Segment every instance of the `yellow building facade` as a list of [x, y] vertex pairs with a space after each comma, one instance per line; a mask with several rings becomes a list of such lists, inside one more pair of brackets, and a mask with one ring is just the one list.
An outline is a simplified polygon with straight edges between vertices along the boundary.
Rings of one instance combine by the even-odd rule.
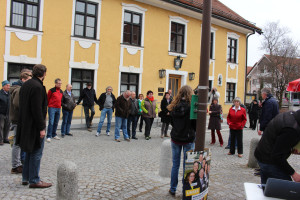
[[[47, 75], [44, 83], [47, 89], [54, 87], [54, 79], [61, 78], [64, 91], [66, 83], [71, 83], [73, 87], [73, 92], [77, 97], [87, 82], [92, 82], [98, 98], [108, 85], [113, 87], [113, 92], [116, 96], [128, 89], [145, 95], [148, 90], [152, 90], [156, 99], [161, 100], [163, 92], [172, 89], [174, 95], [182, 85], [190, 85], [193, 89], [197, 86], [199, 77], [200, 57], [200, 46], [202, 17], [201, 8], [192, 5], [171, 1], [149, 0], [27, 0], [1, 0], [0, 5], [0, 55], [0, 80], [8, 80], [12, 82], [17, 79], [21, 69], [30, 68], [35, 64], [41, 63], [47, 66]], [[210, 69], [209, 80], [210, 87], [216, 87], [220, 94], [220, 103], [223, 107], [224, 113], [227, 113], [233, 98], [237, 96], [244, 98], [245, 86], [246, 49], [247, 35], [260, 30], [260, 29], [240, 19], [221, 17], [213, 11], [211, 31], [212, 33]], [[181, 68], [177, 70], [174, 66], [174, 61], [179, 55], [182, 62]], [[73, 116], [79, 117], [81, 113], [81, 108], [77, 107]], [[159, 70], [166, 73], [163, 77], [159, 77]], [[95, 109], [98, 116], [99, 110]], [[194, 80], [191, 79], [194, 72]]]

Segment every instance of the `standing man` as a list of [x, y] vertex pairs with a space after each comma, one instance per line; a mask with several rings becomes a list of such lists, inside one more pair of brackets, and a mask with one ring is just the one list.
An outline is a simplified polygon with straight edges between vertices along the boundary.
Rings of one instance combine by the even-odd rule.
[[47, 188], [52, 186], [52, 184], [41, 181], [39, 175], [41, 158], [43, 153], [45, 132], [46, 126], [47, 102], [47, 96], [45, 87], [43, 85], [43, 81], [46, 75], [46, 68], [43, 64], [38, 64], [33, 67], [33, 78], [24, 83], [20, 89], [19, 100], [19, 117], [17, 133], [16, 144], [20, 146], [22, 150], [26, 152], [25, 162], [24, 163], [22, 175], [22, 185], [28, 185], [29, 182], [29, 188]]
[[173, 100], [172, 91], [173, 90], [169, 89], [168, 92], [170, 95], [170, 100], [172, 101]]
[[262, 106], [262, 110], [260, 118], [260, 127], [258, 131], [258, 135], [262, 135], [262, 133], [265, 129], [270, 121], [278, 114], [279, 114], [279, 106], [276, 100], [271, 93], [271, 90], [268, 88], [264, 88], [261, 90], [261, 94], [264, 101], [263, 100]]
[[72, 90], [72, 86], [71, 84], [67, 84], [66, 87], [66, 89], [63, 94], [62, 101], [62, 107], [63, 119], [61, 127], [61, 135], [63, 139], [65, 135], [73, 136], [74, 135], [70, 133], [70, 129], [73, 113], [73, 111], [75, 108], [76, 107], [75, 98], [71, 90]]
[[0, 145], [2, 145], [5, 143], [9, 143], [8, 139], [9, 129], [9, 102], [10, 96], [9, 92], [10, 88], [10, 84], [9, 81], [6, 80], [2, 82], [2, 88], [0, 91]]
[[99, 122], [97, 131], [96, 136], [97, 137], [100, 135], [102, 126], [104, 122], [106, 115], [107, 117], [107, 124], [106, 135], [108, 136], [110, 135], [110, 131], [112, 115], [114, 111], [114, 107], [116, 100], [115, 96], [112, 93], [113, 90], [111, 86], [109, 86], [106, 88], [106, 92], [101, 94], [98, 100], [99, 105], [101, 113], [100, 120]]
[[61, 83], [62, 85], [61, 79], [57, 78], [56, 80], [55, 78], [55, 87], [50, 89], [48, 92], [48, 115], [49, 119], [47, 135], [47, 142], [51, 142], [51, 138], [58, 140], [60, 140], [56, 133], [57, 128], [60, 117], [61, 108], [61, 104], [63, 95], [63, 91], [61, 89]]
[[273, 178], [286, 180], [291, 181], [300, 182], [300, 174], [296, 172], [289, 164], [287, 160], [291, 154], [293, 147], [297, 145], [300, 141], [300, 109], [296, 112], [289, 111], [277, 115], [274, 119], [270, 121], [265, 129], [261, 139], [256, 149], [254, 154], [257, 160], [260, 167], [261, 184], [266, 184], [268, 178]]
[[16, 140], [17, 125], [19, 118], [19, 95], [20, 89], [23, 83], [32, 78], [31, 70], [27, 70], [26, 72], [21, 72], [20, 77], [20, 79], [16, 82], [12, 83], [12, 85], [10, 88], [10, 100], [9, 119], [12, 124], [12, 128], [11, 128], [14, 132], [14, 140], [12, 148], [12, 168], [11, 173], [14, 174], [22, 173], [22, 168], [23, 170], [21, 159], [21, 150], [19, 146], [15, 144]]
[[[86, 121], [87, 130], [91, 132], [93, 132], [92, 131], [91, 127], [94, 114], [95, 114], [94, 103], [95, 102], [97, 103], [96, 93], [94, 89], [92, 89], [92, 83], [87, 83], [87, 87], [83, 89], [79, 98], [77, 102], [77, 106], [83, 99], [83, 104]], [[90, 117], [89, 112], [91, 109], [91, 115]]]
[[[136, 94], [135, 92], [131, 92], [131, 96], [128, 100], [131, 105], [130, 112], [129, 110], [129, 115], [127, 119], [127, 130], [129, 138], [131, 138], [137, 140], [136, 133], [137, 122], [139, 110], [139, 103], [137, 99], [136, 98]], [[130, 126], [132, 123], [132, 134], [131, 136], [130, 130]]]
[[115, 106], [116, 110], [115, 117], [115, 140], [116, 142], [120, 142], [119, 137], [120, 139], [120, 129], [122, 128], [123, 135], [125, 140], [129, 142], [130, 142], [129, 135], [128, 137], [127, 130], [127, 120], [130, 109], [130, 105], [128, 101], [129, 98], [131, 94], [132, 93], [128, 90], [127, 90], [117, 98]]

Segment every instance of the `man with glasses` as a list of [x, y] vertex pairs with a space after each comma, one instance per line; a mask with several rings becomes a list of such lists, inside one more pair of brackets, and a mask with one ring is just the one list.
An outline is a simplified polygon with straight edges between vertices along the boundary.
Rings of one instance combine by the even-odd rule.
[[57, 78], [56, 80], [55, 78], [55, 87], [50, 89], [48, 92], [47, 96], [48, 100], [48, 115], [49, 119], [47, 135], [47, 142], [51, 142], [51, 138], [58, 140], [60, 140], [56, 133], [57, 128], [60, 117], [61, 108], [61, 104], [63, 95], [63, 91], [61, 89], [61, 83], [62, 85], [61, 79]]

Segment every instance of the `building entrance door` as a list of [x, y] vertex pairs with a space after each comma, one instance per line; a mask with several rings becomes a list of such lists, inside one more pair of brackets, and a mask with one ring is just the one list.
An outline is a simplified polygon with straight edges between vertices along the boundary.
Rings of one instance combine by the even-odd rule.
[[172, 90], [172, 96], [175, 97], [178, 93], [178, 92], [181, 87], [181, 76], [179, 75], [171, 75], [170, 73], [169, 78], [168, 89], [171, 90]]

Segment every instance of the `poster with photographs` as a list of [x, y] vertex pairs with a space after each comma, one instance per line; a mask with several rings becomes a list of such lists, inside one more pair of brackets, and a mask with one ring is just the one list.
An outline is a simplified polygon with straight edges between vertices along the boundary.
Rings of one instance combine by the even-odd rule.
[[210, 149], [206, 148], [204, 151], [196, 152], [187, 152], [187, 157], [185, 161], [185, 172], [184, 176], [183, 195], [183, 199], [186, 200], [206, 200], [208, 195], [209, 181], [209, 177], [211, 158], [211, 153]]

